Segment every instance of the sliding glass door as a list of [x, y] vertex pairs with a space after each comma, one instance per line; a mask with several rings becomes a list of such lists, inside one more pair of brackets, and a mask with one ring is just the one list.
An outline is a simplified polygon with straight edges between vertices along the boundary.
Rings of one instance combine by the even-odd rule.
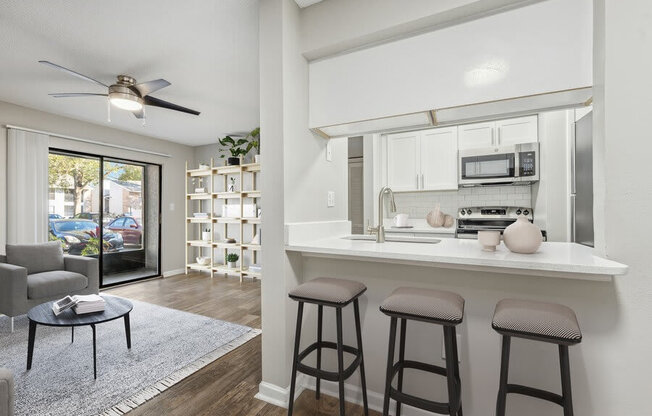
[[97, 257], [100, 265], [101, 286], [105, 287], [160, 275], [160, 187], [161, 169], [159, 165], [51, 149], [49, 171], [50, 186], [49, 205], [50, 240], [61, 240], [65, 253]]

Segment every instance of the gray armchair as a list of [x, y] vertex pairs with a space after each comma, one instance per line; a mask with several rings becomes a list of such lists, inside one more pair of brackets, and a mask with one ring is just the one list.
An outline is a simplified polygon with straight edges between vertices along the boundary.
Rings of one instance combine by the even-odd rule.
[[13, 317], [27, 313], [33, 306], [69, 295], [97, 294], [99, 290], [99, 272], [97, 259], [88, 257], [64, 255], [60, 242], [48, 242], [48, 243], [29, 245], [6, 245], [6, 256], [0, 256], [0, 313], [7, 315], [11, 318], [11, 329], [13, 333]]
[[13, 374], [9, 370], [4, 368], [0, 368], [0, 416], [14, 416], [14, 383]]

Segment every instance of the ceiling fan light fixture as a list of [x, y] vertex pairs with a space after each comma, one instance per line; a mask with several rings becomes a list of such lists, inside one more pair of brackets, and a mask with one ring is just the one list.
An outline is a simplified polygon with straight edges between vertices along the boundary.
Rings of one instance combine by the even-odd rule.
[[[129, 87], [130, 83], [119, 84], [110, 85], [108, 97], [111, 104], [121, 109], [129, 111], [140, 111], [143, 107], [143, 99], [132, 91]], [[120, 82], [124, 82], [122, 79]]]

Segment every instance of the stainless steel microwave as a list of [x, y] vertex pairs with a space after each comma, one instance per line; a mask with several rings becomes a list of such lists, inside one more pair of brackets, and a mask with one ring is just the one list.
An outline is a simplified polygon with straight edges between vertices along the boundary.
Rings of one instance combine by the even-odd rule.
[[493, 148], [459, 150], [459, 170], [458, 183], [462, 186], [521, 182], [533, 182], [539, 180], [539, 143], [527, 143]]

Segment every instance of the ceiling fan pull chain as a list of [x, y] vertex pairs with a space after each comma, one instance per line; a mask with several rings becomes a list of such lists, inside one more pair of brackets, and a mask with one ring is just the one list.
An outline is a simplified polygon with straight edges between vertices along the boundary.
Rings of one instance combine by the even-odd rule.
[[110, 101], [107, 97], [107, 119], [110, 124], [111, 121], [111, 106]]

